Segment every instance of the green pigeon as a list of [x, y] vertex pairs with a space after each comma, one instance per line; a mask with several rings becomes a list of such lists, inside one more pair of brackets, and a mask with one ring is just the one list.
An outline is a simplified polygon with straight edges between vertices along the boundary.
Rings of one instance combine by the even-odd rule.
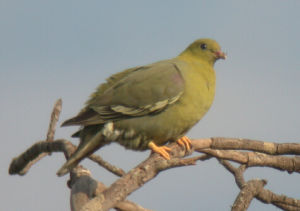
[[64, 122], [62, 126], [80, 125], [81, 129], [72, 136], [80, 138], [80, 143], [77, 149], [59, 170], [56, 175], [62, 176], [67, 173], [79, 163], [84, 158], [103, 146], [112, 142], [116, 142], [128, 149], [143, 151], [149, 149], [159, 154], [166, 159], [170, 159], [170, 148], [163, 146], [170, 141], [177, 141], [178, 144], [189, 150], [191, 142], [184, 134], [202, 118], [212, 105], [215, 93], [215, 73], [213, 66], [218, 59], [225, 59], [226, 55], [222, 52], [218, 43], [211, 39], [199, 39], [190, 44], [180, 55], [172, 59], [160, 61], [152, 64], [127, 69], [108, 78], [105, 83], [101, 84], [92, 95], [78, 115]]

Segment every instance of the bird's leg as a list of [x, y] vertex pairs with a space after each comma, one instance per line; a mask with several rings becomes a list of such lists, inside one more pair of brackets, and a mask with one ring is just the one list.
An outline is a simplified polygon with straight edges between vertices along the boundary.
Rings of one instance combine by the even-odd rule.
[[152, 141], [151, 140], [148, 144], [148, 146], [152, 151], [157, 153], [161, 155], [161, 156], [167, 160], [170, 160], [170, 156], [169, 153], [171, 150], [169, 147], [165, 146], [158, 146]]
[[186, 136], [184, 136], [178, 139], [177, 140], [176, 142], [181, 146], [186, 148], [188, 152], [191, 148], [192, 143], [191, 140]]

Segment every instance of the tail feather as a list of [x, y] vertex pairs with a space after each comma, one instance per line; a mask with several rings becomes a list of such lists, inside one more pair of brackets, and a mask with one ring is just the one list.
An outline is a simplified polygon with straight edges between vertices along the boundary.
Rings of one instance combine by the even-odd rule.
[[88, 156], [104, 145], [106, 144], [104, 140], [103, 139], [102, 131], [99, 131], [93, 138], [87, 141], [81, 142], [78, 148], [71, 156], [63, 166], [57, 171], [57, 175], [60, 176], [62, 176], [66, 174], [72, 170], [78, 163], [86, 157]]
[[103, 120], [102, 120], [98, 118], [98, 114], [93, 110], [92, 109], [88, 109], [81, 112], [76, 116], [63, 122], [61, 126], [64, 127], [64, 126], [81, 125], [87, 125], [92, 124], [92, 125], [96, 124], [103, 123]]
[[70, 136], [73, 138], [77, 138], [81, 136], [80, 135], [82, 131], [83, 130], [79, 130]]

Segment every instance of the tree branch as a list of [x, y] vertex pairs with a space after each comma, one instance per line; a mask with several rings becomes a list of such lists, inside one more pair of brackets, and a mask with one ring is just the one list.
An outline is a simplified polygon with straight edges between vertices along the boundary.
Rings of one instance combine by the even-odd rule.
[[[300, 173], [300, 158], [297, 156], [293, 157], [285, 155], [300, 155], [300, 144], [296, 143], [276, 143], [245, 139], [228, 138], [218, 137], [216, 138], [209, 138], [192, 140], [192, 148], [189, 152], [175, 143], [168, 144], [171, 149], [170, 155], [172, 159], [166, 160], [157, 154], [151, 154], [149, 158], [127, 173], [121, 169], [103, 160], [100, 156], [94, 154], [88, 157], [112, 173], [121, 177], [109, 187], [107, 188], [100, 182], [93, 179], [90, 172], [79, 165], [71, 171], [68, 184], [71, 189], [71, 207], [72, 211], [103, 210], [107, 210], [114, 207], [118, 210], [127, 211], [150, 211], [132, 202], [125, 200], [131, 193], [141, 187], [147, 182], [154, 178], [162, 171], [172, 168], [190, 165], [195, 165], [198, 160], [204, 161], [213, 157], [217, 158], [222, 165], [234, 176], [236, 183], [241, 190], [234, 203], [232, 210], [244, 210], [248, 208], [251, 202], [254, 197], [264, 203], [272, 204], [282, 209], [289, 210], [300, 210], [300, 201], [283, 195], [278, 195], [264, 188], [266, 180], [251, 180], [246, 182], [243, 175], [247, 168], [256, 166], [276, 168], [277, 170]], [[46, 140], [38, 142], [33, 145], [23, 153], [12, 160], [9, 169], [9, 174], [15, 174], [24, 175], [30, 168], [34, 164], [45, 156], [55, 152], [63, 152], [67, 160], [77, 147], [67, 140], [61, 139], [54, 140], [55, 129], [61, 109], [62, 101], [58, 100], [55, 105], [52, 113]], [[191, 154], [195, 151], [205, 154], [189, 158], [183, 158]], [[241, 164], [239, 168], [235, 168], [229, 161], [232, 161]]]
[[[68, 183], [68, 184], [71, 189], [71, 196], [70, 200], [71, 208], [72, 211], [78, 211], [90, 200], [94, 197], [101, 194], [106, 188], [104, 184], [92, 178], [90, 171], [89, 171], [81, 166], [79, 166], [72, 170], [71, 174], [71, 178]], [[152, 211], [147, 209], [146, 209], [135, 203], [127, 200], [126, 200], [116, 204], [114, 208], [117, 210], [122, 211]]]
[[[14, 175], [14, 174], [23, 175], [24, 170], [29, 164], [37, 161], [37, 159], [44, 157], [44, 154], [56, 152], [62, 152], [64, 153], [66, 158], [70, 157], [71, 154], [75, 152], [76, 148], [77, 147], [70, 142], [70, 141], [63, 139], [60, 139], [49, 142], [47, 141], [40, 141], [36, 143], [33, 145], [23, 153], [17, 157], [13, 159], [10, 165], [9, 170], [9, 174]], [[121, 176], [125, 174], [124, 170], [113, 165], [103, 160], [100, 156], [94, 154], [89, 156], [89, 158], [112, 173], [118, 176]]]
[[300, 210], [300, 200], [293, 199], [284, 195], [280, 195], [276, 194], [271, 191], [262, 187], [268, 182], [265, 180], [252, 180], [245, 182], [243, 174], [246, 169], [246, 165], [242, 165], [238, 168], [233, 167], [228, 161], [222, 160], [219, 159], [220, 163], [230, 172], [234, 175], [236, 183], [241, 190], [234, 203], [232, 210], [246, 210], [250, 203], [253, 198], [254, 197], [260, 201], [267, 204], [272, 204], [279, 208], [286, 210]]
[[193, 146], [197, 149], [205, 149], [203, 148], [230, 150], [230, 149], [235, 150], [247, 150], [252, 151], [259, 152], [272, 155], [300, 155], [300, 144], [298, 143], [277, 143], [261, 141], [248, 139], [234, 138], [216, 137], [212, 137], [214, 138], [198, 139], [194, 139], [193, 142]]
[[106, 169], [117, 176], [121, 176], [125, 175], [125, 171], [124, 170], [113, 165], [102, 159], [103, 158], [97, 155], [93, 154], [89, 156], [89, 159], [95, 162], [99, 165]]
[[197, 151], [206, 153], [217, 158], [229, 160], [237, 162], [241, 164], [245, 164], [249, 167], [271, 167], [282, 171], [286, 171], [290, 173], [295, 172], [299, 173], [300, 171], [300, 159], [299, 157], [295, 157], [277, 156], [269, 155], [257, 152], [241, 152], [233, 150], [226, 150], [204, 149], [199, 149]]
[[186, 159], [179, 159], [185, 155], [185, 151], [180, 147], [174, 143], [167, 146], [172, 149], [172, 154], [170, 160], [166, 160], [157, 154], [153, 154], [147, 159], [115, 182], [107, 189], [101, 194], [90, 201], [80, 210], [85, 211], [91, 210], [98, 211], [107, 210], [113, 207], [117, 203], [124, 200], [131, 193], [142, 186], [147, 182], [154, 178], [157, 174], [164, 170], [175, 167], [190, 165], [195, 165], [196, 160], [205, 160], [209, 157], [207, 155]]
[[[53, 141], [55, 133], [57, 121], [58, 121], [59, 117], [62, 107], [62, 101], [63, 100], [59, 99], [55, 102], [53, 110], [51, 114], [50, 121], [46, 138], [46, 141]], [[41, 154], [33, 160], [32, 160], [28, 163], [21, 169], [23, 170], [19, 172], [19, 175], [25, 175], [31, 167], [33, 165], [44, 157], [51, 154], [52, 153], [43, 153]]]
[[232, 211], [236, 211], [247, 210], [253, 198], [259, 193], [266, 183], [266, 181], [264, 180], [255, 179], [247, 182], [246, 183], [241, 189], [241, 190], [236, 199], [232, 207]]

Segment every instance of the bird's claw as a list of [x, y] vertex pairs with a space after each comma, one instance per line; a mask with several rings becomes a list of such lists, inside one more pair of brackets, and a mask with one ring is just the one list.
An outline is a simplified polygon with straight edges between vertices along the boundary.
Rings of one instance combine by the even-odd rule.
[[190, 139], [186, 136], [184, 136], [182, 137], [176, 141], [180, 146], [185, 147], [187, 151], [190, 151], [192, 143]]
[[167, 160], [170, 160], [170, 156], [169, 153], [171, 150], [169, 147], [165, 146], [157, 146], [154, 142], [150, 141], [152, 142], [149, 142], [148, 146], [152, 151], [157, 153]]

